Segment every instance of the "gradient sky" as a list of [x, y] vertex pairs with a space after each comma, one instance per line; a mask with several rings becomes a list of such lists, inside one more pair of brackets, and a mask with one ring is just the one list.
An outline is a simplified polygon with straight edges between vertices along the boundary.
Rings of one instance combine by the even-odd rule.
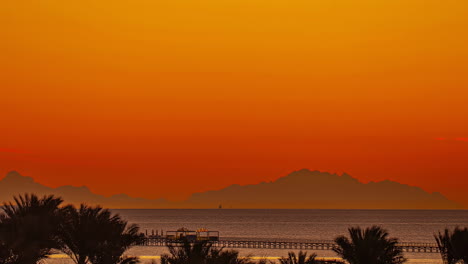
[[129, 195], [150, 198], [182, 199], [194, 192], [221, 188], [234, 183], [243, 184], [274, 180], [294, 170], [306, 168], [339, 173], [346, 172], [364, 182], [388, 179], [421, 187], [428, 191], [438, 191], [468, 207], [468, 7], [467, 0], [398, 0], [386, 1], [364, 0], [125, 0], [75, 1], [52, 0], [30, 1], [2, 1], [0, 12], [0, 174], [16, 170], [47, 186], [86, 185], [94, 192], [107, 195], [125, 192]]

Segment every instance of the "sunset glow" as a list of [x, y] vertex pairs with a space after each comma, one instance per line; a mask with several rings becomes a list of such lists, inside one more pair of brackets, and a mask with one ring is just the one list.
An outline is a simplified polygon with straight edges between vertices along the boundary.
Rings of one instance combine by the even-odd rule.
[[389, 179], [443, 194], [467, 207], [468, 165], [468, 1], [404, 0], [385, 1], [365, 0], [326, 1], [322, 0], [205, 0], [71, 1], [45, 0], [41, 1], [4, 1], [0, 10], [0, 154], [0, 175], [16, 170], [47, 186], [86, 185], [94, 192], [106, 195], [122, 193], [138, 197], [180, 200], [195, 192], [218, 189], [234, 184], [247, 184], [273, 180], [301, 168], [349, 174], [365, 182]]

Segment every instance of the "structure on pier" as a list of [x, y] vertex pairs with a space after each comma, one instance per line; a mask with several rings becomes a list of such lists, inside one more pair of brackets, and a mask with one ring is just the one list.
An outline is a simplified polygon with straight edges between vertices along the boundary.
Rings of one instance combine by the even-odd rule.
[[217, 231], [209, 231], [205, 229], [199, 229], [195, 231], [186, 230], [168, 231], [167, 230], [166, 235], [163, 239], [165, 238], [166, 241], [176, 241], [180, 240], [185, 239], [191, 242], [200, 241], [219, 241], [219, 232]]

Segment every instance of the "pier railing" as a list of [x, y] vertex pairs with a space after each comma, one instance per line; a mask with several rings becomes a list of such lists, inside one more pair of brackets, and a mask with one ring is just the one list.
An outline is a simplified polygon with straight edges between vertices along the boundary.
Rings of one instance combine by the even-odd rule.
[[[235, 248], [269, 249], [308, 250], [331, 250], [337, 245], [332, 241], [319, 241], [297, 242], [275, 241], [265, 241], [231, 240], [221, 240], [217, 241], [210, 241], [214, 247]], [[414, 243], [405, 242], [397, 244], [404, 252], [421, 253], [438, 253], [439, 251], [437, 244], [425, 243]], [[163, 238], [157, 238], [147, 237], [141, 245], [144, 246], [166, 246], [169, 244], [177, 244], [179, 241], [170, 240]]]

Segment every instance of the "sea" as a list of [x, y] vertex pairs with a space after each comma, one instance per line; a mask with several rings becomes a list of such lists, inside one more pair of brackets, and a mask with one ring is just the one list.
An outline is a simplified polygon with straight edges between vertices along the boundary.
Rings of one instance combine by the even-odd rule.
[[[377, 225], [387, 229], [391, 237], [396, 237], [401, 242], [435, 243], [434, 235], [446, 228], [463, 227], [468, 226], [468, 210], [338, 210], [254, 209], [129, 209], [111, 210], [118, 214], [131, 223], [139, 224], [141, 232], [150, 234], [176, 230], [183, 227], [193, 230], [204, 228], [211, 231], [219, 231], [220, 239], [227, 240], [295, 241], [300, 242], [323, 240], [331, 240], [340, 235], [347, 235], [348, 228], [358, 226], [363, 228]], [[127, 254], [141, 257], [143, 263], [159, 262], [158, 257], [168, 251], [163, 247], [145, 247], [141, 246], [130, 249]], [[266, 249], [236, 249], [244, 256], [273, 259], [282, 256], [286, 256], [290, 250]], [[428, 264], [438, 264], [442, 263], [439, 253], [404, 253], [409, 263]], [[314, 253], [323, 258], [338, 258], [332, 250], [308, 250], [308, 253]], [[56, 255], [54, 259], [49, 259], [45, 263], [58, 264], [72, 263], [60, 255]]]

